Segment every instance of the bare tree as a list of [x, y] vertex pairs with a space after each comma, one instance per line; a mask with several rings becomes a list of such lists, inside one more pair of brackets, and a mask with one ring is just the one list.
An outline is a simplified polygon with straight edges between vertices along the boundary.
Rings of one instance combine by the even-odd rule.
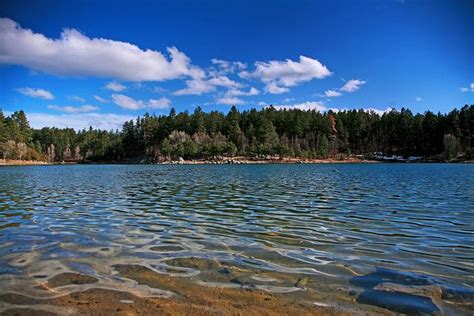
[[449, 158], [456, 157], [458, 153], [459, 149], [459, 142], [457, 138], [454, 135], [450, 134], [445, 134], [443, 138], [444, 154], [446, 158]]
[[13, 156], [17, 148], [16, 143], [16, 142], [12, 140], [8, 140], [8, 141], [1, 144], [1, 148], [3, 155], [3, 160], [4, 160], [9, 156]]
[[18, 143], [16, 147], [17, 151], [17, 156], [20, 161], [27, 153], [28, 151], [28, 148], [26, 144], [21, 142], [22, 143]]
[[77, 146], [75, 148], [74, 154], [74, 158], [76, 159], [80, 159], [80, 148], [81, 147]]
[[55, 148], [54, 144], [50, 144], [52, 145], [48, 146], [47, 151], [48, 162], [54, 162], [55, 156]]
[[72, 152], [69, 145], [67, 145], [63, 152], [63, 157], [67, 159], [71, 157], [72, 156]]

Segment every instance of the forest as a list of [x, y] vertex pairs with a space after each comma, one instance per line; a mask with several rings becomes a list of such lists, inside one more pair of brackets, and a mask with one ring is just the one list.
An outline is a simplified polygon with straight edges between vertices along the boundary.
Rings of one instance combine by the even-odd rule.
[[342, 158], [355, 155], [370, 158], [377, 152], [388, 155], [419, 156], [431, 161], [462, 160], [473, 159], [474, 105], [465, 105], [460, 110], [454, 109], [447, 114], [427, 112], [415, 115], [408, 109], [394, 110], [380, 115], [372, 111], [352, 110], [320, 112], [295, 109], [279, 111], [271, 106], [260, 110], [253, 109], [240, 112], [234, 106], [227, 114], [217, 111], [205, 112], [198, 106], [191, 115], [187, 111], [178, 113], [173, 108], [168, 115], [146, 114], [123, 124], [122, 130], [108, 131], [90, 128], [78, 131], [70, 128], [47, 127], [40, 129], [31, 129], [25, 111], [18, 111], [6, 117], [0, 109], [0, 157], [4, 159], [37, 160], [52, 162], [156, 162], [177, 159], [216, 159], [235, 156], [256, 157]]

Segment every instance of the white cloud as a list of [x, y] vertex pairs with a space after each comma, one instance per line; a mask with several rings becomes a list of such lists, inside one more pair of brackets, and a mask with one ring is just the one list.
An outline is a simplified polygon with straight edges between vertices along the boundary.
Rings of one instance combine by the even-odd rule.
[[303, 82], [309, 81], [316, 78], [321, 79], [331, 75], [331, 73], [327, 67], [317, 60], [304, 56], [300, 56], [298, 61], [293, 61], [289, 59], [285, 61], [279, 61], [275, 60], [267, 62], [255, 62], [255, 69], [253, 72], [243, 71], [238, 75], [245, 79], [256, 78], [262, 81], [266, 86], [266, 91], [273, 94], [279, 94], [289, 91], [289, 87], [295, 86]]
[[242, 84], [236, 82], [230, 79], [226, 76], [217, 76], [219, 77], [214, 77], [210, 78], [207, 82], [212, 85], [216, 86], [220, 86], [230, 88], [238, 88], [242, 87]]
[[326, 92], [325, 90], [324, 96], [327, 97], [337, 97], [342, 95], [343, 94], [339, 92], [334, 90], [327, 90]]
[[353, 79], [348, 81], [347, 81], [342, 88], [340, 88], [341, 91], [350, 92], [348, 93], [354, 92], [360, 89], [360, 86], [365, 84], [367, 82], [362, 80], [357, 79]]
[[89, 105], [85, 105], [76, 107], [72, 106], [63, 106], [53, 105], [49, 105], [48, 108], [54, 110], [63, 112], [68, 113], [83, 113], [92, 112], [98, 110], [99, 108], [95, 106]]
[[38, 89], [26, 87], [24, 88], [19, 88], [15, 90], [23, 94], [34, 98], [38, 98], [46, 100], [50, 100], [54, 99], [54, 95], [50, 92], [46, 90], [42, 89]]
[[102, 103], [108, 103], [108, 100], [99, 96], [95, 95], [94, 94], [94, 99]]
[[85, 102], [85, 99], [83, 97], [77, 96], [73, 95], [75, 96], [71, 96], [69, 97], [71, 100], [83, 103]]
[[97, 129], [110, 130], [121, 129], [124, 122], [134, 119], [134, 116], [113, 114], [111, 113], [106, 114], [96, 113], [62, 114], [31, 113], [30, 113], [27, 113], [28, 118], [31, 128], [40, 129], [44, 127], [72, 128], [76, 130], [81, 130], [90, 126]]
[[216, 70], [212, 69], [210, 72], [214, 74], [219, 74], [234, 73], [234, 72], [243, 70], [247, 68], [247, 64], [237, 61], [238, 62], [233, 62], [214, 58], [210, 61], [218, 68]]
[[232, 80], [226, 76], [219, 76], [215, 77], [212, 77], [208, 79], [195, 79], [186, 81], [187, 88], [181, 89], [174, 92], [173, 94], [178, 96], [185, 95], [201, 95], [205, 93], [211, 92], [216, 90], [216, 87], [237, 88], [243, 87], [242, 85], [236, 81]]
[[289, 88], [277, 86], [277, 85], [273, 83], [266, 84], [265, 91], [272, 94], [280, 94], [285, 93], [291, 90]]
[[184, 95], [201, 95], [205, 93], [211, 92], [215, 90], [215, 86], [214, 86], [210, 84], [206, 81], [200, 80], [187, 80], [186, 82], [187, 88], [185, 88], [178, 90], [173, 93], [173, 95], [179, 96]]
[[273, 107], [278, 110], [285, 110], [298, 109], [306, 111], [313, 110], [323, 112], [329, 109], [325, 107], [322, 102], [312, 101], [305, 101], [307, 102], [297, 104], [289, 105], [274, 105]]
[[119, 83], [115, 82], [109, 82], [105, 87], [106, 89], [111, 90], [117, 92], [118, 92], [122, 91], [126, 89], [126, 86], [123, 85]]
[[[348, 92], [349, 93], [354, 92], [360, 89], [360, 87], [366, 83], [366, 81], [361, 80], [357, 79], [354, 79], [347, 81], [342, 87], [336, 90], [337, 89], [330, 89], [325, 91], [324, 94], [316, 94], [316, 96], [324, 97], [328, 98], [337, 97], [343, 95], [340, 91]], [[329, 100], [331, 99], [326, 99]]]
[[217, 101], [218, 104], [232, 105], [236, 105], [243, 104], [246, 102], [244, 100], [234, 97], [226, 97], [222, 98], [219, 98]]
[[90, 38], [74, 29], [63, 29], [60, 38], [54, 39], [21, 27], [18, 23], [8, 18], [0, 18], [0, 64], [8, 64], [21, 65], [34, 70], [62, 76], [91, 76], [130, 81], [158, 81], [175, 79], [185, 76], [195, 78], [200, 78], [204, 76], [203, 70], [191, 64], [191, 60], [183, 53], [174, 47], [167, 47], [169, 58], [158, 51], [148, 49], [144, 50], [130, 43], [101, 38]]
[[423, 100], [423, 98], [421, 97], [416, 97], [415, 100], [419, 102]]
[[112, 101], [116, 104], [125, 109], [136, 110], [146, 107], [143, 101], [141, 100], [136, 100], [128, 96], [120, 94], [113, 94], [112, 97]]
[[152, 99], [148, 100], [148, 107], [154, 109], [163, 109], [168, 108], [171, 104], [171, 100], [168, 99], [168, 98], [162, 97], [164, 98], [156, 99]]
[[260, 92], [259, 90], [254, 87], [252, 87], [247, 91], [236, 89], [231, 89], [226, 92], [226, 95], [229, 96], [254, 96], [259, 94]]
[[112, 94], [112, 101], [116, 104], [125, 109], [132, 110], [137, 110], [146, 108], [157, 109], [163, 109], [169, 107], [172, 101], [166, 98], [162, 98], [157, 100], [155, 99], [149, 99], [148, 101], [138, 100], [132, 98], [128, 96], [120, 94]]
[[470, 92], [468, 91], [474, 92], [474, 82], [470, 84], [469, 87], [470, 88], [463, 87], [461, 88], [461, 92]]
[[269, 105], [265, 102], [264, 101], [260, 101], [260, 103], [259, 101], [257, 105], [261, 106], [265, 106]]

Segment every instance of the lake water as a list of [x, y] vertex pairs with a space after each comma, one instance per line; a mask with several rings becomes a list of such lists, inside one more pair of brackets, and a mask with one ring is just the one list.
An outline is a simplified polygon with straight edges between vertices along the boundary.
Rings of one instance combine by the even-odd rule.
[[[162, 295], [162, 289], [137, 284], [118, 274], [116, 266], [141, 265], [157, 272], [194, 280], [208, 286], [245, 286], [270, 292], [289, 293], [305, 288], [285, 276], [306, 276], [316, 291], [352, 296], [354, 305], [380, 305], [388, 311], [470, 313], [474, 308], [474, 165], [464, 164], [320, 164], [316, 165], [88, 165], [13, 167], [0, 167], [0, 295], [18, 293], [39, 299], [96, 287], [118, 289], [145, 296]], [[98, 279], [94, 284], [72, 284], [58, 288], [54, 295], [37, 290], [38, 283], [65, 272], [76, 272]], [[246, 269], [240, 279], [215, 278], [207, 269], [214, 269], [212, 264], [186, 264], [185, 258], [206, 262], [217, 262]], [[423, 289], [434, 285], [442, 291], [441, 298], [426, 301], [424, 296], [407, 292], [411, 289]], [[395, 284], [404, 288], [400, 291], [384, 291], [383, 284]], [[330, 300], [337, 301], [339, 296], [335, 295]], [[251, 274], [258, 270], [260, 276]]]

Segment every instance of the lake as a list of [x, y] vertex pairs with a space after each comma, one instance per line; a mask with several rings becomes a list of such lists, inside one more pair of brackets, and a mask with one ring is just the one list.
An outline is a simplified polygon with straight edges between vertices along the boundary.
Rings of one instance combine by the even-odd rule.
[[[288, 297], [313, 305], [319, 311], [329, 307], [341, 312], [352, 311], [418, 313], [471, 314], [474, 309], [474, 164], [332, 164], [270, 165], [77, 165], [0, 167], [0, 311], [29, 308], [51, 311], [51, 299], [94, 289], [115, 290], [139, 297], [171, 297], [178, 287], [171, 288], [173, 282], [188, 282], [204, 288], [241, 289], [260, 291], [281, 299]], [[143, 277], [143, 273], [166, 276], [168, 281], [152, 283]], [[62, 314], [72, 310], [55, 309]]]

